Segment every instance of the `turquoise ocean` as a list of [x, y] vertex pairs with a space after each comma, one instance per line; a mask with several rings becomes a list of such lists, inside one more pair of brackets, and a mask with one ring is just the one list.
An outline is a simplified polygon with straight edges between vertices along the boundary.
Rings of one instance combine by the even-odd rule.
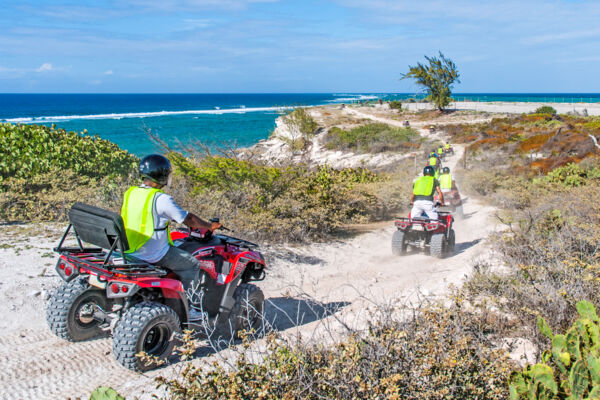
[[[290, 93], [286, 94], [0, 94], [0, 122], [53, 125], [66, 130], [80, 132], [87, 130], [87, 134], [100, 136], [139, 156], [161, 150], [147, 135], [148, 129], [175, 149], [183, 149], [201, 142], [213, 147], [221, 146], [248, 147], [267, 137], [274, 128], [276, 119], [286, 107], [321, 105], [326, 104], [355, 103], [360, 101], [395, 100], [421, 97], [409, 94], [381, 93]], [[478, 101], [600, 102], [600, 94], [529, 94], [457, 93], [452, 96], [457, 100]]]

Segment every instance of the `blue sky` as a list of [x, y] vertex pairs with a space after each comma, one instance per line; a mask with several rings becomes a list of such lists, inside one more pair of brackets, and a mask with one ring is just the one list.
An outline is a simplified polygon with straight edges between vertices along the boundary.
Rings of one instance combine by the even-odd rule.
[[411, 82], [398, 80], [408, 67], [440, 50], [458, 65], [462, 83], [454, 88], [458, 92], [600, 92], [600, 1], [570, 0], [537, 1], [521, 0], [420, 0], [297, 0], [95, 0], [59, 1], [3, 0], [0, 10], [0, 92], [168, 92], [414, 92], [418, 88]]

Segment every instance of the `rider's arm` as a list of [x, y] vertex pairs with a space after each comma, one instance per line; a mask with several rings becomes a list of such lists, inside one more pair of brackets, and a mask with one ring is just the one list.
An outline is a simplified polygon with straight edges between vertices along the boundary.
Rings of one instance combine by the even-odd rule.
[[182, 223], [193, 229], [212, 229], [210, 230], [218, 229], [221, 225], [218, 223], [212, 223], [204, 221], [195, 215], [186, 211], [176, 203], [172, 197], [166, 194], [162, 193], [157, 197], [156, 204], [156, 210], [159, 215], [164, 218], [178, 223]]
[[441, 205], [444, 205], [444, 200], [443, 193], [440, 188], [440, 186], [437, 186], [436, 189], [438, 193]]
[[411, 193], [410, 201], [412, 205], [414, 202], [414, 193]]
[[192, 213], [188, 213], [186, 217], [182, 223], [193, 229], [208, 229], [212, 231], [221, 227], [221, 224], [217, 222], [208, 222], [200, 218]]

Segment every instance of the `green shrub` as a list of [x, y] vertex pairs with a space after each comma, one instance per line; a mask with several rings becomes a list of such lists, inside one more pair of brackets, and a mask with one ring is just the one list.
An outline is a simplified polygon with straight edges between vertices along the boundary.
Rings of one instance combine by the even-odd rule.
[[584, 127], [587, 129], [596, 131], [600, 130], [600, 120], [596, 121], [591, 121], [584, 124]]
[[546, 105], [545, 105], [536, 109], [534, 113], [537, 114], [547, 114], [556, 115], [557, 113], [556, 109], [553, 108], [553, 107]]
[[99, 387], [92, 392], [89, 400], [125, 400], [125, 398], [121, 396], [113, 389], [109, 387]]
[[571, 163], [565, 166], [556, 168], [547, 174], [543, 179], [547, 182], [558, 183], [567, 186], [581, 186], [591, 182], [592, 179], [596, 180], [600, 179], [600, 169], [596, 167], [584, 168], [579, 164]]
[[400, 101], [394, 100], [395, 101], [391, 101], [388, 103], [390, 108], [396, 110], [402, 110], [402, 104]]
[[138, 159], [111, 142], [99, 138], [38, 125], [14, 125], [5, 123], [0, 125], [0, 218], [5, 221], [32, 221], [65, 220], [68, 209], [74, 202], [81, 201], [105, 208], [117, 210], [124, 190], [137, 166]]
[[419, 147], [420, 137], [417, 131], [411, 128], [402, 128], [394, 127], [381, 123], [373, 123], [352, 128], [349, 132], [338, 127], [334, 127], [329, 130], [326, 140], [326, 148], [333, 149], [349, 150], [364, 153], [375, 153], [405, 149], [416, 149]]
[[558, 334], [554, 335], [544, 319], [539, 316], [538, 321], [540, 332], [546, 336], [551, 342], [551, 349], [543, 352], [542, 363], [527, 366], [524, 371], [516, 371], [511, 374], [510, 381], [510, 392], [512, 400], [525, 399], [529, 400], [538, 399], [542, 400], [549, 399], [600, 399], [600, 321], [592, 304], [581, 300], [577, 305], [578, 318], [565, 334]]
[[127, 175], [137, 166], [138, 158], [121, 149], [115, 144], [95, 136], [89, 136], [38, 125], [17, 125], [2, 123], [0, 127], [0, 179], [6, 179], [11, 177], [22, 178], [29, 178], [41, 174], [50, 172], [71, 171], [80, 176], [97, 177]]

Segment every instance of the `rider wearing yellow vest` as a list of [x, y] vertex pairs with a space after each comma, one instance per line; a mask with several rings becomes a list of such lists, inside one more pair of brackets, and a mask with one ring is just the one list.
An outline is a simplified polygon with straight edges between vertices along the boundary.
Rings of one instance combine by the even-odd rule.
[[443, 147], [439, 147], [437, 151], [437, 154], [441, 156], [442, 154], [443, 156], [444, 149], [443, 151]]
[[442, 173], [439, 178], [440, 186], [441, 190], [443, 193], [447, 193], [451, 191], [455, 185], [452, 175], [450, 174], [450, 170], [448, 167], [444, 167], [442, 171]]
[[437, 164], [437, 157], [435, 156], [430, 156], [429, 160], [428, 165], [433, 166], [435, 167]]
[[[160, 189], [168, 185], [171, 171], [171, 164], [164, 156], [153, 154], [143, 158], [138, 168], [143, 181], [142, 185], [129, 188], [125, 194], [121, 212], [130, 249], [126, 253], [127, 257], [140, 260], [170, 269], [179, 276], [189, 298], [192, 302], [195, 298], [193, 291], [193, 282], [198, 276], [200, 269], [200, 264], [191, 254], [173, 246], [170, 237], [168, 226], [170, 221], [184, 224], [193, 229], [218, 229], [221, 225], [216, 222], [206, 222], [195, 215], [184, 210], [168, 195]], [[201, 318], [203, 314], [191, 307], [189, 319], [193, 320]]]
[[445, 144], [445, 149], [446, 151], [450, 150], [450, 144], [448, 143]]
[[413, 186], [413, 190], [411, 196], [411, 202], [413, 206], [411, 210], [411, 218], [419, 217], [425, 214], [431, 219], [437, 219], [438, 217], [437, 211], [435, 210], [433, 201], [435, 191], [437, 191], [442, 205], [444, 204], [444, 199], [443, 194], [440, 189], [440, 185], [438, 181], [434, 176], [435, 172], [433, 166], [426, 166], [423, 172], [423, 176], [416, 179]]

